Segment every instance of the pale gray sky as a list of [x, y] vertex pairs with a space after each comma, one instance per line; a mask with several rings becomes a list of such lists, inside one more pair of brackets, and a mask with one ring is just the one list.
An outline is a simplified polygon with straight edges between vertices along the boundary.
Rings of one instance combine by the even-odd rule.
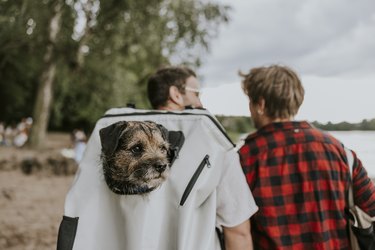
[[337, 122], [341, 121], [358, 122], [362, 120], [375, 118], [375, 0], [369, 0], [261, 0], [219, 0], [232, 6], [230, 23], [221, 27], [219, 37], [212, 41], [210, 54], [205, 57], [203, 67], [199, 70], [205, 89], [202, 98], [203, 103], [212, 113], [219, 114], [248, 115], [247, 100], [241, 90], [238, 70], [248, 71], [251, 67], [279, 63], [290, 66], [298, 72], [306, 90], [305, 101], [297, 118], [325, 122], [330, 121]]

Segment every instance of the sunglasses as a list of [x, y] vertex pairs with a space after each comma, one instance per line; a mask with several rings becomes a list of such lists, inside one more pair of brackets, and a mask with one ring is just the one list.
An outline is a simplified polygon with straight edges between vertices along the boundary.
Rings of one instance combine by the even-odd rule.
[[187, 91], [194, 92], [195, 93], [197, 97], [199, 97], [201, 93], [201, 89], [200, 91], [199, 89], [186, 86], [185, 87], [186, 92]]

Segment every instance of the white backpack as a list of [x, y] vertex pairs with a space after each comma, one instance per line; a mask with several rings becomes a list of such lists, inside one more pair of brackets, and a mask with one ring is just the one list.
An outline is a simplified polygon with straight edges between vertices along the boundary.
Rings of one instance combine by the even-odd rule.
[[[57, 250], [64, 250], [133, 250], [152, 249], [165, 250], [216, 249], [220, 248], [215, 230], [216, 214], [216, 189], [225, 168], [238, 160], [238, 155], [232, 143], [214, 117], [204, 110], [191, 110], [171, 112], [162, 111], [139, 110], [128, 108], [110, 109], [97, 123], [87, 144], [86, 150], [71, 188], [66, 197], [64, 215], [60, 226]], [[101, 146], [99, 135], [99, 130], [118, 121], [153, 121], [162, 125], [169, 130], [182, 131], [185, 137], [185, 141], [177, 159], [173, 163], [169, 177], [159, 188], [146, 195], [117, 195], [108, 188], [104, 179], [100, 158]]]

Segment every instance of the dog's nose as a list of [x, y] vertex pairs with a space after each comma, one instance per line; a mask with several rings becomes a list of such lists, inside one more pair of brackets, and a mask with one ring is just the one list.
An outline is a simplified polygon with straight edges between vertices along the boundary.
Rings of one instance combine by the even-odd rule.
[[166, 169], [167, 165], [165, 164], [157, 164], [159, 165], [155, 165], [156, 172], [157, 170], [160, 174], [161, 173]]

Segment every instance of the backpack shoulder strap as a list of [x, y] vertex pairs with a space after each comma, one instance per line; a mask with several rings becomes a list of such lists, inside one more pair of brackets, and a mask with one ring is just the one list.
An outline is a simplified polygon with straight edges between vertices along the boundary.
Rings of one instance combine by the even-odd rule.
[[353, 189], [353, 180], [352, 182], [353, 176], [353, 172], [354, 158], [353, 154], [351, 150], [345, 147], [344, 148], [346, 153], [347, 161], [349, 169], [350, 176], [349, 179], [349, 184], [348, 197], [349, 207], [353, 207], [354, 206]]

